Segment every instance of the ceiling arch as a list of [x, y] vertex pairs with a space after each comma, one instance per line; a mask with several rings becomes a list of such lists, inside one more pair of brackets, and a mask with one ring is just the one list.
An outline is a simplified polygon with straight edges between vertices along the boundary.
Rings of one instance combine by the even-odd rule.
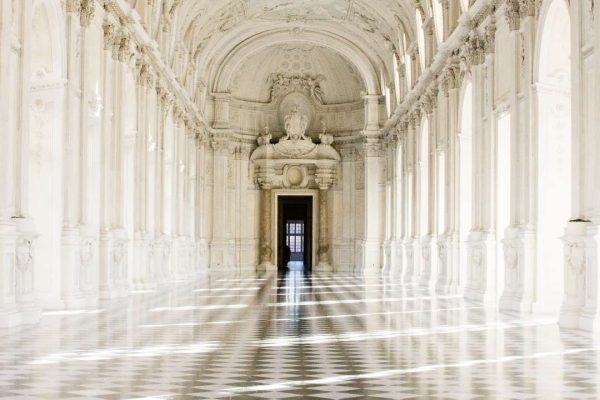
[[272, 89], [275, 79], [287, 77], [309, 77], [319, 82], [319, 101], [323, 104], [334, 104], [353, 103], [362, 100], [360, 94], [366, 92], [364, 81], [360, 73], [352, 63], [339, 54], [325, 47], [312, 44], [285, 43], [273, 45], [263, 49], [246, 58], [234, 72], [228, 89], [233, 98], [256, 103], [267, 103], [271, 101], [273, 96]]
[[359, 72], [363, 80], [368, 94], [380, 94], [379, 81], [377, 73], [366, 54], [343, 38], [327, 36], [320, 32], [304, 32], [300, 35], [294, 35], [287, 30], [274, 32], [265, 32], [239, 44], [234, 50], [227, 54], [223, 60], [215, 63], [218, 68], [214, 70], [213, 74], [209, 75], [209, 79], [214, 82], [213, 92], [225, 92], [229, 91], [232, 78], [242, 62], [256, 53], [266, 48], [280, 44], [290, 44], [304, 45], [309, 44], [327, 48], [337, 53], [353, 64]]
[[178, 36], [192, 57], [198, 79], [213, 92], [227, 91], [236, 68], [247, 58], [269, 46], [276, 44], [319, 45], [332, 50], [354, 65], [360, 73], [369, 94], [381, 94], [382, 79], [389, 83], [393, 78], [393, 53], [398, 59], [404, 43], [414, 37], [414, 5], [412, 1], [382, 0], [229, 0], [222, 1], [204, 0], [181, 0], [178, 16]]

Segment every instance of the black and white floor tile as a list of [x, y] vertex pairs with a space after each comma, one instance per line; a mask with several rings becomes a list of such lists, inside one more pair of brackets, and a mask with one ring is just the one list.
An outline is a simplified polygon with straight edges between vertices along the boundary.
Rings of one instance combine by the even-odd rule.
[[139, 291], [126, 300], [107, 302], [94, 310], [47, 312], [39, 325], [0, 332], [0, 399], [410, 399], [600, 399], [600, 339], [580, 332], [559, 330], [553, 318], [507, 316], [475, 303], [467, 303], [458, 295], [437, 295], [425, 288], [391, 281], [389, 277], [370, 277], [347, 275], [308, 275], [293, 270], [283, 277], [275, 274], [230, 277], [214, 275], [196, 284], [180, 284], [153, 291]]

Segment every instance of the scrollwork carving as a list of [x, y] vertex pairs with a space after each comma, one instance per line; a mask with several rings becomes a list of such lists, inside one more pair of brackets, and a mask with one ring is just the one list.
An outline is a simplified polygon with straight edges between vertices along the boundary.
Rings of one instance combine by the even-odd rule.
[[283, 95], [294, 91], [303, 93], [310, 97], [318, 104], [324, 104], [321, 83], [325, 78], [321, 75], [312, 76], [307, 74], [302, 75], [288, 76], [280, 73], [271, 75], [269, 79], [271, 87], [269, 101], [272, 102], [276, 101]]

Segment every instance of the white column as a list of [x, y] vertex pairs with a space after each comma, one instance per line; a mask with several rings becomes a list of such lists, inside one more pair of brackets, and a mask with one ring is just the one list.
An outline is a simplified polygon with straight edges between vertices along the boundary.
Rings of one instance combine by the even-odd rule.
[[570, 11], [571, 19], [571, 69], [573, 86], [572, 91], [572, 192], [572, 218], [567, 224], [563, 239], [565, 251], [564, 277], [565, 276], [564, 298], [560, 314], [559, 323], [562, 327], [583, 329], [594, 332], [600, 332], [600, 261], [600, 175], [600, 136], [597, 131], [600, 124], [600, 91], [598, 87], [600, 76], [600, 53], [598, 49], [600, 45], [600, 7], [590, 7], [584, 2], [572, 2]]
[[436, 141], [437, 115], [436, 111], [437, 103], [437, 88], [433, 88], [425, 97], [423, 105], [427, 114], [428, 122], [428, 132], [424, 133], [428, 136], [429, 147], [426, 154], [428, 167], [427, 174], [427, 192], [428, 196], [427, 203], [427, 223], [426, 232], [421, 232], [421, 241], [420, 245], [421, 249], [421, 269], [419, 279], [421, 285], [428, 286], [432, 283], [433, 269], [436, 258], [434, 230], [435, 232], [435, 221], [437, 216], [435, 211], [436, 199], [435, 185], [436, 173]]
[[315, 176], [315, 180], [319, 188], [319, 228], [318, 247], [317, 252], [318, 262], [315, 269], [321, 272], [332, 272], [331, 257], [331, 241], [329, 227], [330, 223], [329, 218], [329, 203], [330, 189], [333, 184], [335, 173], [334, 169], [324, 168], [317, 168]]
[[494, 70], [495, 19], [491, 17], [486, 26], [486, 52], [484, 65], [473, 65], [471, 69], [473, 88], [473, 167], [473, 209], [472, 228], [468, 239], [467, 282], [465, 290], [465, 298], [486, 303], [496, 302], [498, 298], [495, 263], [496, 257], [496, 248], [494, 232], [494, 218], [496, 206], [494, 198], [495, 177], [493, 160], [495, 123], [494, 106], [495, 72]]
[[112, 53], [115, 36], [114, 25], [108, 20], [103, 23], [104, 35], [104, 42], [102, 84], [102, 96], [104, 100], [104, 111], [102, 115], [102, 130], [100, 164], [101, 179], [100, 184], [100, 223], [99, 246], [99, 297], [104, 298], [118, 297], [117, 286], [117, 280], [115, 274], [113, 248], [113, 225], [112, 210], [118, 207], [114, 182], [118, 164], [115, 154], [118, 149], [117, 143], [118, 137], [112, 133], [117, 132], [112, 123], [115, 118], [116, 91], [114, 89], [113, 77], [116, 77], [117, 69], [113, 67]]
[[385, 180], [382, 171], [385, 160], [382, 147], [380, 140], [371, 138], [367, 138], [363, 145], [364, 153], [364, 210], [365, 214], [364, 227], [364, 237], [362, 243], [363, 254], [362, 265], [365, 273], [381, 272], [382, 265], [382, 245], [384, 237], [384, 224], [385, 190]]
[[274, 254], [273, 249], [271, 226], [272, 202], [272, 189], [269, 181], [263, 181], [261, 184], [261, 191], [260, 208], [261, 212], [260, 227], [260, 242], [259, 247], [260, 263], [258, 267], [258, 271], [267, 271], [276, 269], [273, 259]]
[[197, 140], [197, 151], [196, 174], [197, 178], [196, 197], [196, 214], [195, 212], [196, 226], [197, 256], [201, 275], [207, 273], [209, 265], [209, 215], [208, 200], [210, 193], [208, 189], [208, 183], [209, 179], [208, 175], [207, 164], [208, 143], [205, 138]]
[[212, 214], [213, 226], [212, 239], [210, 245], [211, 269], [219, 269], [228, 268], [233, 266], [233, 254], [234, 250], [230, 236], [231, 228], [229, 225], [231, 211], [228, 206], [230, 199], [228, 176], [229, 160], [232, 155], [232, 148], [229, 142], [226, 138], [219, 138], [213, 142], [213, 170], [214, 176], [213, 195]]
[[511, 59], [506, 61], [512, 63], [511, 70], [514, 74], [510, 91], [511, 143], [511, 182], [510, 227], [497, 227], [497, 235], [504, 229], [503, 249], [504, 257], [504, 288], [500, 301], [500, 308], [504, 310], [531, 312], [535, 299], [536, 281], [535, 277], [536, 261], [535, 217], [533, 213], [535, 209], [535, 189], [533, 185], [536, 167], [530, 154], [533, 154], [533, 131], [530, 123], [534, 116], [531, 111], [532, 82], [528, 78], [533, 67], [533, 46], [535, 27], [533, 18], [525, 16], [520, 19], [517, 15], [517, 22], [509, 21], [511, 31], [509, 35], [513, 50]]
[[83, 97], [85, 76], [82, 69], [85, 37], [82, 31], [80, 40], [78, 40], [81, 28], [78, 11], [71, 0], [67, 6], [66, 29], [67, 38], [66, 53], [67, 77], [67, 92], [65, 108], [66, 118], [65, 130], [64, 169], [64, 216], [62, 236], [62, 268], [61, 275], [62, 297], [66, 308], [78, 309], [86, 305], [81, 288], [81, 259], [80, 255], [82, 236], [80, 232], [81, 202], [80, 195], [82, 191], [81, 180], [81, 161], [80, 157], [81, 143], [81, 121], [83, 117], [83, 103], [79, 96]]

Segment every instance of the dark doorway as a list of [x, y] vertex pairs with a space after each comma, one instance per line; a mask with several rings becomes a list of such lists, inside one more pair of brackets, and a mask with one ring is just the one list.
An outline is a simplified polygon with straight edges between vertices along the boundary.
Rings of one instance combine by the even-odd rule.
[[311, 196], [278, 196], [278, 268], [284, 271], [287, 267], [289, 262], [296, 267], [302, 266], [305, 271], [311, 270], [312, 266], [312, 213], [313, 201]]

